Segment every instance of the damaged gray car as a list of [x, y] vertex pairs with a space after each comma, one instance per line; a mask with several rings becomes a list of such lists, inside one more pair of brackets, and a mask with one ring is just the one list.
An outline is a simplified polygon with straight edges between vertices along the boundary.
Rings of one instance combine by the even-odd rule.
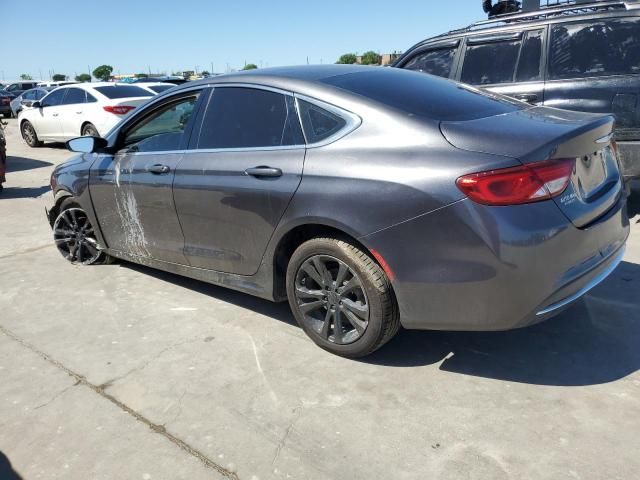
[[399, 69], [336, 65], [266, 69], [214, 77], [176, 87], [137, 109], [104, 138], [83, 137], [67, 142], [70, 149], [82, 154], [55, 169], [51, 180], [56, 202], [48, 214], [58, 249], [70, 262], [89, 265], [119, 258], [234, 289], [274, 301], [288, 300], [297, 322], [319, 346], [339, 355], [356, 358], [371, 353], [391, 339], [400, 328], [450, 330], [504, 330], [526, 326], [554, 316], [608, 276], [622, 259], [629, 228], [611, 116], [586, 114], [532, 106], [448, 80]]

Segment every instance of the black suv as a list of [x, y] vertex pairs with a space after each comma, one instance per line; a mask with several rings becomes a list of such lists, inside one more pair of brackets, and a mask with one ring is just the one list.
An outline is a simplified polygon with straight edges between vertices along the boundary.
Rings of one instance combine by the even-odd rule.
[[393, 66], [432, 74], [456, 80], [510, 96], [533, 104], [596, 113], [614, 113], [617, 118], [616, 138], [627, 178], [640, 177], [640, 1], [574, 1], [565, 5], [542, 7], [536, 11], [498, 16], [421, 42], [413, 47], [398, 59]]

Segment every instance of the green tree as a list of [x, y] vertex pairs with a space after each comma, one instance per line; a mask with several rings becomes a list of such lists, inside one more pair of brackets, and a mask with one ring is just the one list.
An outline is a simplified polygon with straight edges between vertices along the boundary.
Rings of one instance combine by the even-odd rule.
[[336, 63], [339, 64], [356, 64], [357, 62], [357, 57], [355, 54], [351, 53], [346, 53], [348, 54], [343, 54], [338, 60]]
[[55, 81], [63, 81], [67, 80], [68, 77], [66, 75], [62, 74], [55, 74], [52, 76], [52, 80]]
[[364, 65], [379, 65], [381, 62], [381, 57], [376, 52], [372, 51], [368, 51], [363, 54], [362, 57], [361, 63]]
[[243, 70], [251, 70], [256, 69], [258, 68], [256, 64], [249, 63], [244, 66]]
[[110, 78], [113, 71], [113, 67], [109, 65], [102, 65], [98, 67], [93, 71], [93, 76], [98, 79], [102, 81], [108, 81]]
[[135, 73], [135, 78], [148, 78], [149, 76], [148, 74], [144, 73], [137, 73], [136, 75]]
[[91, 75], [85, 73], [81, 73], [83, 74], [80, 74], [75, 77], [75, 81], [80, 82], [91, 82], [92, 78]]
[[205, 70], [200, 73], [202, 77], [209, 77], [211, 75], [210, 72], [209, 72]]
[[32, 76], [28, 75], [30, 74], [24, 74], [24, 73], [20, 75], [20, 79], [23, 80], [32, 80]]

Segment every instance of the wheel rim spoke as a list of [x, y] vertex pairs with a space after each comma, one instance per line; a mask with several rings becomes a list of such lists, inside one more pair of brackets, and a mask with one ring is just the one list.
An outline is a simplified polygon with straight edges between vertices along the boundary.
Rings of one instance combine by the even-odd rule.
[[366, 293], [358, 276], [346, 263], [328, 255], [316, 255], [307, 259], [299, 268], [295, 278], [294, 293], [299, 312], [302, 316], [305, 323], [322, 339], [335, 344], [344, 345], [350, 344], [356, 341], [364, 335], [368, 326], [370, 312]]
[[68, 260], [73, 263], [92, 264], [101, 256], [101, 250], [97, 241], [94, 235], [94, 230], [89, 220], [84, 211], [78, 208], [69, 208], [60, 213], [54, 224], [54, 241], [61, 254]]

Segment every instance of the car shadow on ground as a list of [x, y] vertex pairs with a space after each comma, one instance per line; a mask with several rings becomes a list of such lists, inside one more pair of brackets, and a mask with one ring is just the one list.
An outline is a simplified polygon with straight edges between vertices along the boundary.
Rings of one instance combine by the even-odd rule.
[[37, 198], [46, 193], [51, 191], [51, 187], [47, 185], [39, 187], [29, 187], [25, 188], [17, 187], [8, 187], [5, 185], [3, 190], [0, 193], [0, 200], [7, 199], [32, 198]]
[[628, 200], [628, 212], [629, 218], [638, 223], [640, 223], [640, 218], [633, 218], [640, 215], [640, 190], [634, 190]]
[[8, 174], [13, 173], [47, 167], [54, 164], [49, 162], [22, 157], [8, 156], [7, 159], [6, 169]]
[[[582, 386], [603, 384], [624, 378], [640, 369], [640, 276], [640, 265], [623, 262], [616, 272], [586, 298], [555, 318], [528, 328], [505, 332], [449, 332], [401, 330], [396, 338], [377, 352], [359, 361], [391, 368], [398, 367], [404, 368], [438, 364], [443, 371], [520, 383], [555, 386]], [[247, 295], [145, 267], [122, 262], [124, 266], [172, 283], [248, 309], [291, 325], [297, 325], [286, 303], [276, 304]]]
[[0, 479], [5, 480], [22, 480], [22, 478], [13, 468], [9, 460], [5, 454], [0, 450]]

